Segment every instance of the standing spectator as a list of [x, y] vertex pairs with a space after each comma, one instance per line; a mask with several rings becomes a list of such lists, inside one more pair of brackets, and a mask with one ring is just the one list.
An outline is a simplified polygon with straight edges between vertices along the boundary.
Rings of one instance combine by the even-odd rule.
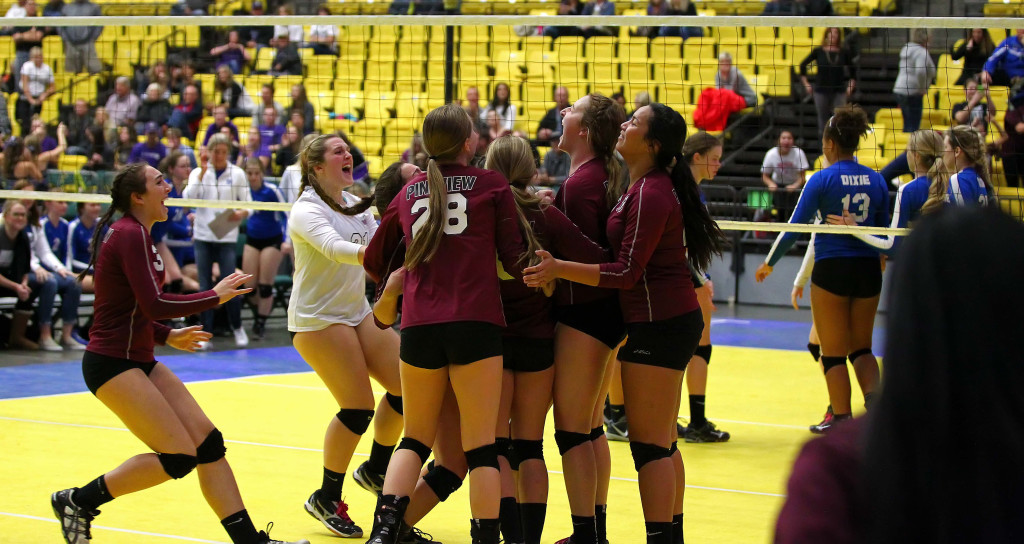
[[[287, 35], [291, 43], [296, 47], [302, 44], [304, 37], [303, 25], [274, 25], [273, 29], [275, 37], [279, 38], [283, 35]], [[294, 15], [294, 9], [292, 5], [285, 3], [278, 6], [278, 16], [290, 16]], [[272, 47], [275, 44], [271, 42]]]
[[180, 129], [182, 134], [190, 138], [195, 137], [198, 131], [199, 125], [203, 115], [203, 110], [198, 88], [193, 85], [188, 85], [183, 92], [184, 96], [182, 102], [175, 107], [167, 126]]
[[[289, 33], [286, 31], [278, 34], [274, 41], [277, 52], [272, 62], [272, 66], [268, 74], [273, 76], [292, 75], [302, 75], [302, 66], [301, 59], [297, 50], [296, 45], [290, 42]], [[300, 31], [303, 27], [299, 26]]]
[[543, 185], [560, 187], [568, 175], [570, 164], [570, 158], [568, 154], [560, 149], [557, 145], [552, 145], [550, 150], [544, 156], [542, 169], [538, 173], [538, 182]]
[[930, 36], [928, 29], [922, 28], [914, 28], [911, 33], [911, 40], [901, 50], [899, 57], [899, 70], [893, 90], [902, 113], [903, 121], [903, 132], [912, 133], [919, 129], [923, 112], [923, 100], [937, 72], [936, 66], [928, 51]]
[[777, 146], [769, 150], [765, 155], [762, 167], [762, 180], [766, 187], [773, 190], [783, 187], [788, 191], [798, 191], [806, 182], [805, 173], [809, 166], [806, 156], [802, 149], [795, 147], [793, 133], [789, 130], [784, 129], [780, 133]]
[[281, 143], [282, 137], [285, 133], [285, 127], [278, 124], [275, 109], [271, 107], [265, 107], [263, 115], [263, 120], [258, 126], [261, 136], [261, 140], [264, 147], [271, 153], [276, 152]]
[[106, 110], [112, 121], [116, 125], [120, 125], [127, 122], [134, 122], [136, 118], [141, 101], [138, 96], [131, 92], [129, 79], [125, 76], [121, 76], [116, 79], [114, 92], [108, 99], [106, 103]]
[[182, 133], [180, 129], [172, 127], [165, 130], [165, 136], [168, 144], [166, 144], [169, 155], [176, 152], [181, 154], [187, 157], [192, 168], [196, 168], [197, 164], [193, 148], [182, 141]]
[[732, 56], [728, 52], [724, 52], [719, 55], [719, 68], [715, 76], [715, 89], [721, 89], [730, 90], [734, 92], [745, 100], [747, 107], [754, 107], [757, 103], [757, 98], [756, 93], [751, 87], [743, 75], [733, 64]]
[[272, 107], [276, 113], [276, 119], [281, 120], [282, 124], [287, 119], [284, 108], [280, 104], [274, 100], [274, 89], [272, 84], [268, 83], [264, 83], [261, 87], [259, 103], [254, 104], [251, 114], [252, 116], [252, 125], [258, 126], [263, 120], [263, 115], [265, 108]]
[[[42, 46], [42, 41], [45, 35], [45, 29], [36, 26], [13, 27], [10, 32], [15, 46], [15, 58], [11, 72], [15, 82], [17, 91], [22, 91], [20, 74], [21, 68], [29, 60], [31, 48]], [[23, 10], [19, 17], [36, 17], [36, 0], [25, 0]], [[12, 6], [12, 10], [18, 6]]]
[[29, 134], [32, 116], [41, 112], [43, 102], [55, 92], [55, 78], [51, 67], [43, 62], [43, 56], [41, 47], [34, 47], [30, 53], [30, 62], [24, 64], [21, 68], [21, 88], [22, 92], [16, 104], [19, 121], [23, 135]]
[[[856, 68], [849, 53], [841, 44], [841, 33], [839, 28], [831, 27], [826, 30], [820, 46], [814, 48], [800, 64], [800, 72], [801, 80], [807, 93], [813, 97], [817, 112], [818, 126], [819, 133], [823, 133], [825, 124], [836, 108], [845, 104], [855, 88]], [[817, 74], [813, 87], [807, 77], [807, 68], [813, 62], [817, 67]]]
[[561, 137], [562, 129], [562, 111], [571, 106], [568, 89], [564, 85], [555, 89], [554, 96], [555, 106], [547, 111], [545, 115], [541, 120], [538, 128], [536, 137], [539, 142], [551, 142], [555, 141]]
[[116, 142], [113, 147], [114, 169], [119, 170], [131, 163], [131, 155], [134, 148], [138, 141], [137, 132], [135, 131], [134, 124], [123, 124], [117, 128], [117, 137]]
[[[70, 73], [78, 73], [86, 71], [92, 74], [102, 71], [102, 65], [96, 51], [95, 44], [103, 30], [103, 26], [76, 26], [74, 27], [60, 27], [58, 31], [65, 44], [65, 70]], [[65, 5], [63, 9], [63, 15], [69, 17], [101, 16], [102, 12], [99, 6], [87, 0], [76, 0], [73, 2]]]
[[[335, 25], [312, 25], [310, 29], [309, 37], [307, 41], [308, 45], [313, 48], [315, 55], [338, 55], [338, 49], [336, 43], [339, 36], [339, 28]], [[323, 16], [327, 16], [331, 15], [327, 4], [321, 4], [318, 8], [318, 15]]]
[[244, 44], [240, 40], [239, 30], [231, 30], [228, 34], [228, 40], [226, 44], [215, 47], [210, 50], [210, 55], [217, 58], [216, 66], [219, 75], [219, 67], [226, 66], [235, 74], [242, 73], [244, 68], [252, 59]]
[[167, 150], [164, 144], [160, 142], [160, 126], [153, 122], [150, 122], [145, 125], [145, 141], [135, 145], [132, 150], [129, 159], [129, 163], [144, 162], [156, 168], [167, 155]]
[[[274, 38], [274, 27], [265, 25], [253, 25], [255, 26], [243, 27], [240, 29], [241, 37], [247, 48], [252, 48], [257, 49], [269, 46]], [[252, 3], [251, 13], [246, 13], [256, 18], [261, 18], [265, 15], [263, 2], [260, 0], [254, 0]]]
[[955, 61], [964, 59], [962, 73], [956, 81], [956, 85], [963, 85], [970, 78], [980, 73], [983, 69], [986, 62], [995, 50], [995, 45], [987, 29], [980, 28], [965, 30], [966, 35], [959, 45], [951, 50], [951, 59]]
[[220, 104], [226, 107], [226, 115], [232, 119], [236, 117], [247, 116], [250, 114], [252, 107], [252, 99], [241, 85], [234, 79], [234, 75], [230, 67], [226, 65], [221, 65], [217, 70], [217, 75], [215, 83], [215, 92], [220, 94]]
[[246, 162], [250, 159], [255, 159], [260, 162], [264, 175], [270, 173], [270, 163], [271, 155], [268, 149], [262, 146], [260, 130], [256, 127], [250, 127], [247, 133], [247, 138], [245, 144], [241, 146], [237, 159], [235, 160], [235, 164], [244, 169]]
[[474, 86], [469, 86], [466, 91], [466, 105], [463, 107], [473, 120], [482, 119], [482, 113], [479, 102], [479, 92], [478, 88]]
[[[302, 148], [301, 143], [304, 137], [293, 124], [285, 129], [274, 154], [275, 158], [275, 163], [282, 171], [288, 167], [296, 163]], [[266, 148], [270, 146], [263, 146]], [[355, 168], [355, 162], [353, 168]]]
[[303, 118], [303, 125], [301, 133], [304, 135], [314, 132], [315, 116], [315, 110], [312, 104], [308, 99], [306, 88], [301, 84], [297, 84], [292, 86], [290, 93], [292, 102], [288, 109], [292, 116], [296, 112], [300, 112]]
[[1002, 158], [1007, 187], [1024, 187], [1024, 102], [1020, 102], [1006, 114], [1004, 120], [1004, 126], [1007, 137], [1002, 146]]
[[501, 82], [495, 86], [493, 98], [484, 110], [480, 113], [480, 120], [487, 121], [488, 112], [493, 111], [497, 113], [500, 121], [501, 128], [503, 132], [512, 132], [516, 118], [516, 106], [510, 102], [510, 89], [507, 83]]
[[73, 109], [65, 114], [63, 124], [67, 127], [68, 133], [67, 139], [68, 147], [66, 154], [71, 155], [88, 156], [90, 147], [90, 143], [87, 135], [87, 131], [92, 122], [87, 101], [83, 99], [77, 99]]
[[1007, 38], [1000, 44], [986, 62], [982, 72], [982, 83], [990, 85], [1005, 85], [1011, 87], [1010, 96], [1011, 103], [1015, 103], [1024, 96], [1024, 47], [1024, 28], [1018, 28], [1015, 35]]
[[147, 123], [154, 123], [161, 127], [167, 127], [174, 109], [170, 103], [164, 96], [164, 91], [159, 83], [150, 83], [146, 90], [145, 98], [140, 105], [136, 115], [136, 130], [139, 131], [144, 128]]
[[965, 91], [965, 100], [952, 106], [952, 118], [955, 125], [971, 125], [978, 121], [986, 124], [997, 114], [987, 85], [983, 89], [979, 86], [977, 78], [973, 77], [967, 79], [964, 85]]

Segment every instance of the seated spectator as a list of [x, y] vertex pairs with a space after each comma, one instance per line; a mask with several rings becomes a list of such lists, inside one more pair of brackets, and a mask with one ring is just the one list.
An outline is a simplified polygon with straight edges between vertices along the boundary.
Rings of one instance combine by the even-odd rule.
[[247, 133], [247, 140], [240, 148], [237, 159], [234, 161], [237, 166], [244, 168], [248, 159], [255, 159], [259, 161], [262, 166], [264, 174], [269, 174], [270, 170], [271, 152], [261, 144], [261, 133], [257, 127], [251, 127]]
[[416, 156], [424, 151], [422, 139], [422, 133], [416, 132], [413, 136], [409, 148], [404, 151], [401, 156], [401, 162], [406, 163], [413, 163]]
[[65, 266], [73, 271], [77, 275], [87, 271], [86, 276], [81, 282], [83, 292], [91, 293], [94, 289], [92, 270], [89, 266], [91, 255], [91, 248], [90, 243], [95, 232], [102, 209], [100, 203], [86, 203], [78, 202], [77, 207], [78, 217], [69, 224], [68, 245], [68, 252]]
[[645, 91], [639, 91], [634, 98], [634, 112], [645, 106], [649, 106], [652, 100], [649, 92]]
[[315, 118], [315, 110], [312, 104], [309, 100], [305, 86], [301, 84], [297, 84], [292, 86], [290, 94], [292, 102], [288, 109], [291, 115], [299, 111], [303, 117], [303, 126], [300, 132], [304, 135], [314, 132]]
[[[694, 4], [689, 0], [649, 0], [647, 11], [647, 16], [694, 16], [698, 15]], [[659, 37], [681, 37], [685, 40], [692, 37], [703, 37], [703, 27], [684, 27], [664, 25], [659, 27], [640, 27], [632, 34], [650, 38]]]
[[[558, 15], [564, 15], [575, 16], [584, 15], [585, 4], [577, 0], [561, 0], [558, 9]], [[546, 26], [542, 35], [554, 38], [561, 36], [576, 36], [581, 35], [580, 29], [576, 27], [566, 26]]]
[[117, 127], [112, 122], [104, 106], [97, 106], [94, 111], [92, 125], [101, 128], [105, 133], [105, 137], [108, 142], [116, 140], [117, 132]]
[[1024, 28], [1018, 28], [1014, 36], [1010, 36], [1001, 42], [986, 62], [981, 73], [981, 82], [987, 85], [1003, 85], [1011, 87], [1010, 96], [1010, 101], [1015, 104], [1024, 97]]
[[112, 147], [114, 159], [114, 169], [119, 170], [131, 163], [131, 155], [134, 148], [138, 141], [137, 133], [134, 128], [134, 124], [125, 124], [118, 127], [117, 134], [117, 139]]
[[462, 106], [470, 116], [471, 119], [475, 120], [482, 119], [482, 112], [479, 103], [479, 92], [478, 88], [474, 86], [469, 86], [466, 91], [466, 104]]
[[487, 106], [481, 113], [480, 119], [486, 121], [488, 112], [493, 111], [497, 113], [502, 130], [509, 133], [513, 130], [516, 117], [516, 106], [510, 103], [510, 89], [507, 83], [502, 82], [495, 85], [494, 95], [491, 102]]
[[25, 0], [17, 0], [17, 2], [11, 5], [6, 12], [4, 16], [6, 18], [21, 18], [26, 17], [27, 12], [25, 6], [28, 2]]
[[988, 86], [980, 87], [976, 78], [968, 78], [964, 85], [965, 91], [965, 100], [952, 106], [952, 119], [956, 125], [970, 125], [978, 121], [987, 124], [996, 114], [995, 106], [992, 100]]
[[21, 126], [22, 134], [27, 135], [30, 130], [32, 116], [41, 113], [43, 102], [56, 92], [54, 73], [49, 65], [43, 63], [43, 53], [41, 47], [33, 47], [30, 52], [28, 62], [21, 66], [20, 77], [20, 84], [22, 91], [16, 104], [17, 116]]
[[271, 153], [275, 153], [281, 145], [281, 140], [285, 133], [285, 128], [278, 123], [276, 110], [271, 107], [265, 107], [262, 121], [258, 126], [261, 136], [262, 145]]
[[[302, 25], [274, 25], [273, 29], [275, 38], [279, 38], [286, 35], [293, 46], [298, 47], [302, 45], [304, 37], [304, 30]], [[278, 6], [278, 16], [294, 16], [294, 9], [292, 4], [284, 3]], [[275, 46], [273, 40], [270, 45]]]
[[281, 171], [296, 163], [302, 148], [301, 147], [303, 136], [295, 125], [290, 125], [283, 129], [284, 132], [274, 153], [275, 158], [274, 162]]
[[226, 65], [221, 65], [217, 70], [217, 77], [215, 83], [215, 92], [219, 94], [220, 98], [220, 104], [226, 106], [226, 115], [232, 119], [236, 117], [249, 116], [254, 105], [251, 97], [245, 89], [234, 79], [234, 75], [230, 67]]
[[[247, 48], [253, 48], [258, 49], [264, 47], [270, 46], [274, 38], [274, 27], [265, 25], [254, 25], [240, 28], [240, 38]], [[260, 0], [253, 0], [251, 7], [251, 12], [243, 14], [252, 16], [255, 18], [261, 18], [265, 15], [263, 2]]]
[[30, 151], [26, 146], [22, 138], [14, 137], [7, 142], [3, 154], [3, 176], [9, 183], [21, 180], [28, 180], [35, 186], [41, 187], [45, 182], [42, 172], [33, 158]]
[[237, 143], [239, 139], [237, 126], [229, 119], [227, 108], [223, 103], [213, 107], [213, 114], [214, 122], [208, 126], [204, 137], [202, 143], [201, 149], [205, 147], [212, 136], [221, 132], [225, 127], [230, 132], [229, 139], [233, 142]]
[[8, 113], [8, 106], [7, 99], [4, 93], [0, 92], [0, 140], [8, 138], [13, 132], [13, 128], [10, 117]]
[[562, 111], [571, 106], [568, 89], [563, 86], [555, 88], [554, 95], [554, 99], [555, 103], [554, 107], [548, 110], [540, 121], [536, 136], [537, 142], [555, 142], [561, 137], [562, 129]]
[[172, 67], [171, 72], [171, 94], [179, 94], [179, 104], [185, 100], [185, 90], [191, 85], [196, 87], [200, 94], [200, 101], [202, 96], [202, 87], [201, 82], [197, 79], [195, 66], [190, 62], [187, 61]]
[[219, 76], [219, 67], [224, 66], [229, 68], [233, 74], [241, 74], [243, 70], [252, 60], [251, 56], [246, 47], [241, 41], [240, 35], [238, 30], [230, 30], [228, 34], [228, 40], [225, 44], [215, 47], [210, 51], [210, 55], [216, 58], [216, 66]]
[[484, 123], [487, 129], [487, 138], [491, 141], [495, 140], [505, 134], [510, 133], [504, 129], [499, 114], [494, 110], [486, 110]]
[[719, 55], [719, 68], [715, 78], [715, 88], [718, 89], [730, 90], [743, 97], [748, 107], [754, 107], [757, 103], [757, 97], [755, 91], [750, 86], [745, 78], [733, 64], [732, 56], [728, 52], [724, 52]]
[[131, 92], [129, 78], [122, 76], [116, 79], [115, 84], [115, 91], [109, 98], [106, 103], [106, 110], [112, 121], [116, 126], [128, 122], [134, 123], [141, 101], [136, 95]]
[[198, 131], [201, 120], [203, 116], [203, 109], [198, 88], [193, 85], [189, 85], [184, 89], [183, 101], [176, 106], [168, 122], [168, 126], [180, 129], [182, 134], [190, 139], [195, 137]]
[[783, 187], [788, 191], [797, 191], [806, 183], [805, 172], [810, 166], [803, 150], [795, 146], [793, 133], [789, 130], [784, 129], [780, 133], [777, 146], [772, 148], [766, 153], [762, 166], [762, 180], [766, 187], [773, 190]]
[[[272, 62], [272, 67], [267, 73], [272, 76], [293, 75], [302, 75], [302, 65], [300, 57], [295, 44], [291, 43], [288, 32], [284, 32], [277, 35], [274, 41], [277, 52]], [[303, 27], [299, 26], [300, 31]]]
[[976, 28], [972, 29], [966, 29], [964, 38], [959, 45], [951, 49], [951, 58], [954, 62], [963, 58], [963, 71], [956, 81], [957, 86], [966, 84], [967, 80], [981, 73], [987, 60], [994, 52], [996, 47], [987, 29], [983, 28]]
[[172, 6], [171, 11], [171, 15], [205, 15], [208, 11], [209, 0], [180, 0], [178, 3]]
[[0, 296], [17, 298], [15, 309], [7, 345], [11, 348], [37, 350], [40, 346], [26, 337], [28, 324], [33, 312], [33, 302], [38, 293], [38, 287], [34, 290], [30, 283], [31, 250], [27, 230], [29, 209], [20, 200], [8, 199], [3, 206], [3, 219], [0, 231]]
[[899, 59], [899, 71], [893, 89], [895, 95], [902, 114], [903, 122], [903, 132], [910, 133], [919, 130], [924, 108], [924, 99], [937, 72], [936, 66], [929, 53], [930, 34], [927, 28], [913, 28], [911, 35], [911, 41], [904, 45], [900, 52]]
[[153, 122], [150, 122], [145, 125], [145, 141], [137, 144], [133, 148], [129, 157], [129, 163], [144, 162], [155, 168], [157, 168], [161, 162], [167, 155], [167, 150], [164, 144], [160, 142], [160, 126]]
[[[37, 218], [29, 217], [29, 235], [32, 251], [32, 272], [35, 276], [35, 281], [42, 284], [37, 315], [41, 339], [40, 344], [44, 349], [55, 351], [61, 346], [73, 350], [83, 350], [85, 341], [76, 332], [81, 292], [81, 288], [72, 272], [66, 267], [62, 258], [66, 256], [69, 224], [63, 217], [67, 210], [67, 201], [45, 201], [46, 217], [39, 222]], [[61, 295], [61, 310], [60, 315], [62, 323], [60, 346], [53, 342], [52, 318], [56, 294]], [[30, 216], [39, 214], [30, 208]]]
[[[338, 55], [337, 41], [339, 36], [339, 28], [335, 25], [312, 25], [310, 31], [307, 44], [314, 49], [314, 54], [319, 55]], [[317, 14], [320, 16], [330, 16], [330, 10], [326, 4], [321, 4], [318, 8]]]
[[814, 17], [830, 16], [834, 14], [833, 7], [830, 0], [772, 0], [766, 3], [765, 8], [762, 15], [800, 15]]
[[39, 117], [35, 115], [31, 132], [24, 140], [26, 146], [40, 170], [44, 172], [48, 169], [53, 169], [57, 168], [59, 160], [66, 150], [67, 146], [66, 134], [67, 128], [62, 124], [58, 126], [56, 139], [48, 135], [45, 125]]
[[568, 175], [570, 164], [570, 158], [568, 154], [560, 149], [557, 145], [552, 145], [550, 150], [544, 156], [542, 167], [538, 172], [538, 182], [542, 185], [558, 187], [562, 184]]
[[142, 102], [136, 115], [136, 131], [141, 131], [149, 123], [153, 123], [162, 128], [167, 126], [169, 122], [174, 109], [168, 100], [163, 97], [164, 92], [159, 83], [152, 83], [147, 87], [145, 98]]
[[87, 134], [88, 127], [92, 124], [92, 118], [90, 115], [88, 102], [83, 99], [77, 99], [72, 110], [66, 112], [63, 116], [63, 124], [68, 128], [67, 138], [68, 148], [65, 153], [69, 155], [87, 156], [90, 148], [90, 143]]
[[1005, 114], [1004, 127], [1007, 138], [1002, 144], [1002, 160], [1007, 187], [1024, 187], [1024, 102], [1020, 102]]
[[197, 164], [193, 148], [182, 141], [182, 134], [180, 129], [174, 128], [168, 128], [165, 132], [167, 150], [169, 155], [176, 152], [185, 155], [194, 169]]
[[155, 83], [160, 85], [162, 90], [161, 96], [166, 99], [170, 99], [172, 82], [170, 73], [168, 71], [167, 64], [163, 61], [158, 60], [153, 63], [145, 73], [137, 73], [136, 82], [136, 92], [139, 96], [146, 97], [149, 86]]
[[106, 142], [105, 131], [99, 126], [91, 124], [86, 133], [89, 140], [89, 147], [86, 156], [88, 160], [81, 169], [91, 171], [106, 171], [113, 170], [114, 164], [114, 151]]
[[280, 124], [284, 124], [289, 118], [284, 109], [279, 103], [274, 100], [274, 89], [272, 84], [264, 83], [261, 88], [259, 101], [254, 106], [252, 112], [252, 125], [257, 126], [263, 121], [264, 108], [271, 107], [277, 112], [275, 117], [279, 120]]

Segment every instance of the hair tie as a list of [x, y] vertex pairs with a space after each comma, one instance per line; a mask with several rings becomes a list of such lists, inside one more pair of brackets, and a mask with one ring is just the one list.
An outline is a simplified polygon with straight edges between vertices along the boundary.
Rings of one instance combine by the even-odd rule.
[[439, 158], [435, 155], [432, 155], [428, 156], [429, 161], [430, 160], [434, 160], [435, 161]]

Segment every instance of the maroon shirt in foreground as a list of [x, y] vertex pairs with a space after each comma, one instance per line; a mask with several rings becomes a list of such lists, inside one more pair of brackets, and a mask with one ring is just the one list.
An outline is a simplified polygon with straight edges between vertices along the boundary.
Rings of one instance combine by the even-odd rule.
[[861, 417], [839, 425], [827, 435], [812, 440], [805, 444], [794, 464], [787, 491], [787, 498], [777, 520], [774, 543], [779, 544], [853, 544], [863, 541], [863, 530], [866, 525], [866, 503], [862, 472], [864, 450], [863, 445], [866, 421]]
[[[406, 251], [405, 240], [398, 217], [397, 206], [390, 206], [383, 213], [377, 230], [365, 249], [363, 266], [367, 273], [376, 284], [374, 299], [374, 303], [380, 299], [386, 286], [388, 279], [393, 272], [403, 265]], [[373, 313], [375, 325], [382, 330], [390, 328], [392, 324], [386, 324], [382, 322]], [[401, 297], [398, 304], [401, 309]]]
[[[547, 206], [540, 210], [530, 209], [523, 210], [540, 244], [557, 258], [584, 263], [600, 263], [608, 260], [608, 252], [581, 233], [579, 228], [554, 206]], [[508, 326], [504, 335], [533, 338], [554, 338], [555, 321], [552, 312], [552, 301], [539, 290], [527, 287], [522, 280], [501, 280], [501, 297]], [[571, 282], [562, 282], [558, 287], [569, 286]]]
[[[506, 326], [501, 304], [496, 255], [507, 273], [521, 281], [523, 264], [519, 261], [525, 249], [519, 229], [514, 199], [507, 180], [498, 173], [473, 167], [449, 164], [440, 166], [448, 189], [448, 220], [436, 252], [429, 262], [423, 263], [406, 273], [402, 309], [402, 328], [422, 325], [462, 321], [480, 321]], [[425, 223], [429, 197], [427, 176], [424, 172], [410, 180], [388, 208], [396, 207], [406, 241], [413, 240], [413, 228]], [[385, 235], [394, 240], [394, 232]]]
[[601, 264], [599, 286], [620, 289], [620, 300], [624, 321], [628, 323], [660, 321], [684, 314], [699, 308], [687, 262], [681, 206], [668, 173], [661, 169], [654, 169], [632, 185], [614, 207], [608, 219], [607, 235], [617, 262]]
[[87, 350], [97, 354], [140, 362], [153, 362], [155, 344], [164, 345], [171, 329], [154, 321], [182, 317], [214, 308], [219, 304], [219, 296], [212, 290], [186, 295], [165, 294], [161, 289], [164, 277], [164, 265], [146, 228], [131, 215], [125, 215], [111, 226], [100, 246], [95, 271], [95, 289], [94, 318]]
[[[554, 205], [562, 211], [568, 219], [578, 226], [580, 231], [591, 240], [603, 247], [609, 247], [606, 231], [606, 225], [610, 211], [606, 196], [608, 179], [608, 174], [604, 164], [600, 159], [594, 158], [581, 166], [566, 178], [555, 197]], [[591, 302], [617, 295], [613, 290], [569, 282], [561, 282], [555, 294], [556, 303], [561, 306]]]

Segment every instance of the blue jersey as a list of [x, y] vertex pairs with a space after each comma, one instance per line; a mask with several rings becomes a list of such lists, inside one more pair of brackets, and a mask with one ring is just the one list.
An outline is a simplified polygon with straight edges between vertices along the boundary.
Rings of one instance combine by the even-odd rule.
[[44, 230], [47, 241], [50, 246], [51, 250], [58, 260], [63, 263], [67, 263], [69, 232], [69, 224], [64, 218], [59, 218], [58, 222], [55, 226], [47, 217], [44, 221]]
[[68, 269], [77, 274], [88, 268], [90, 259], [90, 244], [96, 226], [95, 222], [92, 227], [85, 226], [79, 219], [75, 219], [69, 224], [68, 251], [65, 262]]
[[[923, 206], [928, 199], [931, 182], [927, 176], [921, 176], [899, 188], [896, 199], [895, 212], [892, 219], [891, 228], [907, 228], [920, 217]], [[903, 237], [890, 235], [880, 236], [857, 234], [855, 236], [885, 254], [890, 255], [895, 252]]]
[[[843, 211], [849, 211], [859, 226], [889, 226], [889, 194], [887, 185], [882, 176], [875, 171], [852, 160], [843, 160], [813, 175], [804, 188], [789, 223], [804, 224], [813, 222], [818, 213], [823, 217], [830, 215], [842, 215]], [[819, 233], [814, 240], [815, 260], [842, 257], [877, 257], [878, 251], [854, 236]], [[796, 241], [801, 234], [787, 231], [778, 237], [766, 261], [770, 266], [774, 266]]]
[[[260, 240], [273, 238], [277, 236], [283, 236], [287, 223], [287, 218], [283, 212], [269, 211], [254, 211], [249, 217], [246, 232], [246, 237]], [[259, 202], [287, 202], [276, 185], [265, 181], [259, 190], [251, 190], [252, 200]]]
[[[180, 266], [194, 262], [194, 246], [191, 221], [188, 216], [191, 212], [190, 208], [168, 206], [168, 221], [162, 222], [165, 235], [164, 241]], [[181, 194], [173, 185], [168, 198], [181, 198]], [[153, 229], [156, 230], [156, 224]]]
[[947, 190], [946, 201], [953, 206], [986, 205], [988, 201], [988, 192], [984, 182], [972, 167], [967, 167], [959, 172], [951, 176]]

